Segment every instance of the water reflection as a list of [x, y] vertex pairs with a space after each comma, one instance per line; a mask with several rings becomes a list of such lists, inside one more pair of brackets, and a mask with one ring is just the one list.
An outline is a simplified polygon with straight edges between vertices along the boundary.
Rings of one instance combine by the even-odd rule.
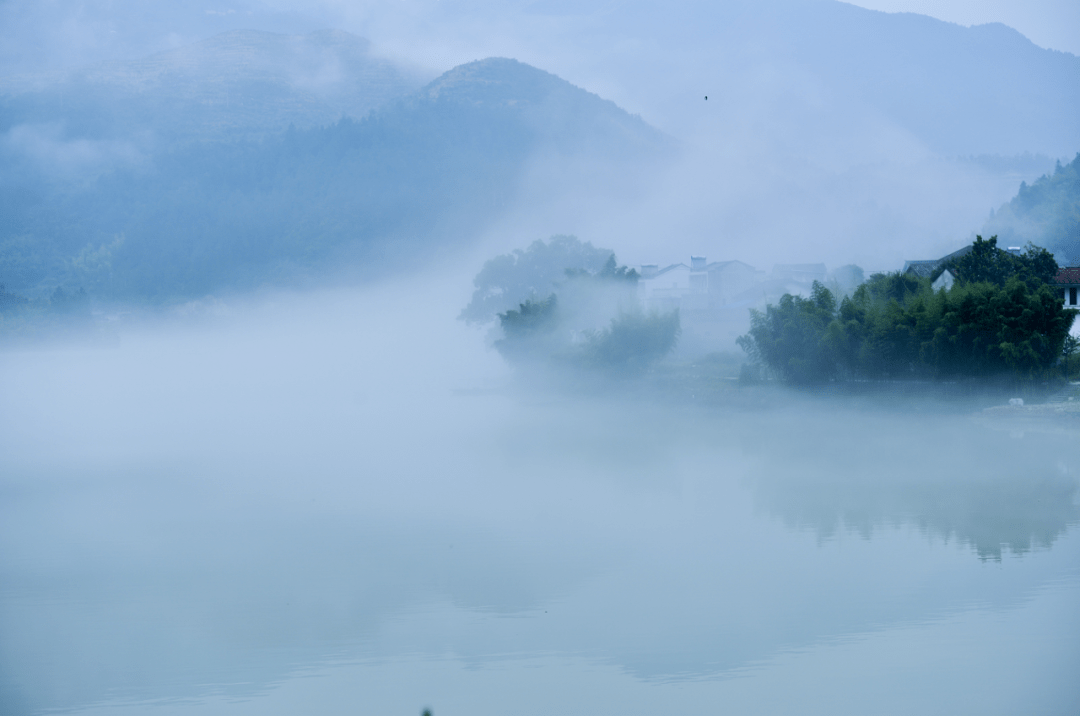
[[991, 431], [969, 416], [943, 416], [921, 419], [920, 424], [899, 426], [893, 416], [861, 413], [858, 442], [846, 440], [843, 427], [836, 436], [812, 429], [794, 432], [794, 439], [783, 442], [759, 442], [755, 451], [761, 459], [752, 476], [758, 506], [781, 517], [789, 526], [814, 530], [822, 539], [834, 538], [841, 530], [851, 530], [868, 539], [883, 526], [912, 525], [932, 539], [955, 540], [972, 548], [981, 559], [1001, 560], [1003, 551], [1017, 555], [1048, 547], [1080, 519], [1077, 464], [1080, 456], [1080, 433], [1030, 432], [1021, 437]]
[[[132, 712], [258, 713], [263, 701], [301, 675], [326, 680], [346, 663], [356, 684], [411, 684], [409, 713], [420, 710], [423, 678], [449, 663], [444, 681], [486, 685], [459, 698], [476, 714], [513, 711], [513, 693], [497, 700], [479, 675], [497, 673], [543, 700], [545, 679], [573, 675], [583, 703], [603, 704], [629, 689], [658, 712], [717, 704], [717, 693], [691, 684], [773, 678], [779, 690], [806, 677], [769, 667], [799, 653], [822, 654], [850, 640], [869, 640], [861, 658], [888, 675], [897, 658], [875, 634], [919, 633], [906, 641], [914, 654], [977, 610], [1012, 621], [1037, 595], [1075, 578], [1080, 556], [1077, 521], [1078, 442], [1068, 435], [1027, 433], [1023, 440], [987, 430], [964, 413], [909, 412], [869, 404], [839, 405], [784, 394], [703, 408], [636, 395], [523, 395], [509, 388], [477, 391], [429, 370], [389, 370], [400, 358], [394, 350], [367, 372], [356, 373], [362, 338], [314, 325], [309, 343], [290, 349], [278, 335], [147, 342], [104, 355], [5, 356], [0, 382], [9, 401], [0, 446], [0, 713], [15, 715], [133, 705]], [[979, 627], [952, 646], [958, 662], [993, 669], [1018, 647]], [[313, 686], [307, 702], [279, 712], [357, 712], [370, 701], [326, 701]], [[1027, 637], [1033, 659], [1062, 659], [1046, 647], [1062, 625], [1045, 624]], [[701, 701], [680, 701], [673, 685], [686, 685]], [[1060, 678], [1049, 685], [1054, 695], [1068, 694]]]

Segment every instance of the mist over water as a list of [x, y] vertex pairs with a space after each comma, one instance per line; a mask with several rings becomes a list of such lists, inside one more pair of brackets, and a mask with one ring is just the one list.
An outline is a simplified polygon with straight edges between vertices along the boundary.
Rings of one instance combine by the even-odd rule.
[[3, 413], [0, 537], [0, 686], [4, 713], [416, 713], [426, 705], [438, 713], [653, 713], [718, 707], [746, 713], [1068, 713], [1080, 700], [1070, 673], [1078, 653], [1080, 447], [1074, 430], [1014, 432], [937, 401], [830, 399], [764, 389], [720, 405], [693, 405], [641, 388], [552, 392], [523, 389], [475, 331], [454, 320], [457, 303], [432, 299], [462, 289], [446, 276], [367, 288], [272, 296], [231, 304], [218, 317], [125, 329], [114, 348], [60, 346], [0, 354]]
[[[736, 339], [751, 329], [751, 313], [789, 292], [840, 299], [872, 274], [943, 256], [996, 231], [1000, 248], [1035, 240], [1066, 264], [1077, 251], [1078, 60], [999, 24], [970, 27], [821, 0], [656, 4], [419, 0], [402, 4], [244, 0], [224, 5], [16, 0], [0, 4], [0, 715], [483, 714], [1044, 715], [1080, 714], [1080, 431], [1077, 390], [1046, 331], [1016, 333], [1012, 384], [956, 365], [900, 365], [883, 341], [804, 389], [788, 389]], [[830, 356], [872, 331], [904, 332], [923, 318], [854, 322], [831, 307]], [[934, 350], [987, 327], [941, 320]], [[866, 314], [898, 316], [896, 296], [875, 296]]]

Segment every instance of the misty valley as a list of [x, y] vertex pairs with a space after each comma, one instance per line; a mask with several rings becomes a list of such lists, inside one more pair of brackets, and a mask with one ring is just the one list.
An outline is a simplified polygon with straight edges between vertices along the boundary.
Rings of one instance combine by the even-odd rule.
[[[447, 3], [408, 9], [275, 8], [147, 10], [141, 21], [175, 28], [164, 40], [124, 34], [126, 8], [81, 7], [62, 27], [71, 34], [99, 10], [123, 46], [72, 42], [71, 59], [47, 58], [12, 40], [0, 60], [0, 715], [303, 714], [1068, 714], [1080, 712], [1080, 142], [1080, 58], [1038, 46], [1004, 24], [966, 26], [825, 0], [737, 1], [675, 8]], [[0, 10], [30, 29], [37, 10]]]

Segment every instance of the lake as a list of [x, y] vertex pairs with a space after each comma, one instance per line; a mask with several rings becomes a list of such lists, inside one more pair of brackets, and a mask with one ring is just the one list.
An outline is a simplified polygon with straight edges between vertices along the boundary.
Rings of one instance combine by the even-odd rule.
[[456, 309], [402, 289], [268, 298], [203, 320], [133, 323], [113, 346], [48, 346], [0, 353], [0, 712], [7, 714], [392, 714], [444, 716], [498, 714], [1080, 714], [1080, 432], [1051, 425], [1014, 429], [949, 404], [853, 400], [761, 390], [762, 400], [715, 400], [706, 405], [627, 390], [546, 391], [522, 388], [476, 332], [452, 320]]

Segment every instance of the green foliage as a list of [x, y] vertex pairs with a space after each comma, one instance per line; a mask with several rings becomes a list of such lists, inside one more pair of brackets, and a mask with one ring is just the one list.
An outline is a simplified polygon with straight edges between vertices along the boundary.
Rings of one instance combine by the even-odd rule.
[[1071, 380], [1080, 365], [1080, 339], [1070, 334], [1065, 340], [1062, 347], [1062, 364], [1065, 380]]
[[470, 302], [458, 317], [468, 323], [485, 323], [494, 319], [496, 315], [535, 295], [544, 295], [569, 276], [589, 276], [615, 265], [614, 255], [609, 249], [595, 248], [588, 242], [582, 242], [573, 236], [555, 235], [546, 241], [536, 240], [525, 250], [520, 249], [488, 260], [474, 279], [474, 290]]
[[777, 306], [769, 305], [764, 312], [751, 309], [751, 328], [748, 334], [739, 338], [737, 342], [753, 360], [762, 362], [777, 373], [787, 382], [798, 384], [809, 384], [822, 382], [834, 378], [837, 368], [834, 352], [840, 347], [835, 344], [837, 338], [828, 329], [835, 320], [837, 305], [832, 293], [820, 283], [815, 280], [810, 299], [785, 294]]
[[1003, 287], [984, 282], [961, 286], [935, 297], [935, 317], [938, 323], [929, 342], [923, 344], [924, 359], [943, 377], [1010, 375], [1017, 378], [1028, 379], [1044, 376], [1057, 359], [1076, 312], [1064, 309], [1058, 294], [1044, 284], [1035, 292], [1023, 281], [1013, 276]]
[[504, 338], [496, 341], [495, 346], [503, 356], [509, 360], [517, 362], [533, 360], [553, 349], [558, 344], [553, 335], [558, 325], [558, 301], [555, 294], [551, 294], [546, 300], [538, 300], [528, 299], [515, 310], [509, 310], [498, 315]]
[[625, 372], [639, 372], [648, 368], [660, 360], [673, 350], [681, 333], [681, 325], [678, 311], [663, 313], [654, 312], [646, 313], [637, 310], [619, 314], [606, 329], [588, 333], [580, 358], [588, 366]]
[[631, 286], [636, 286], [640, 277], [637, 271], [624, 266], [619, 267], [613, 252], [608, 258], [600, 270], [594, 273], [582, 268], [565, 268], [565, 275], [569, 280], [582, 279], [604, 282], [624, 282]]
[[527, 300], [519, 306], [519, 310], [510, 310], [499, 315], [500, 323], [505, 335], [511, 339], [518, 339], [527, 337], [552, 330], [558, 304], [556, 294], [551, 294], [546, 300], [540, 301]]
[[[643, 313], [636, 303], [637, 271], [618, 265], [615, 255], [608, 252], [595, 271], [574, 267], [560, 269], [564, 279], [555, 283], [559, 294], [551, 293], [547, 299], [526, 298], [518, 307], [497, 314], [503, 336], [493, 344], [503, 357], [518, 365], [558, 363], [562, 365], [625, 373], [639, 372], [655, 364], [674, 348], [682, 330], [678, 313]], [[549, 243], [535, 241], [527, 251], [519, 251], [488, 261], [476, 282], [477, 287], [490, 284], [496, 276], [516, 278], [519, 291], [528, 285], [521, 278], [551, 280], [554, 265], [568, 256], [574, 259], [595, 259], [597, 250], [573, 237], [553, 237]], [[474, 304], [483, 305], [485, 294], [474, 294]]]
[[[1060, 357], [1077, 310], [1065, 309], [1057, 292], [1039, 280], [1029, 265], [1020, 260], [1012, 264], [1013, 274], [1000, 275], [992, 242], [986, 242], [974, 259], [960, 269], [967, 276], [1003, 279], [1001, 285], [990, 280], [961, 282], [948, 291], [932, 291], [929, 280], [896, 273], [877, 274], [837, 306], [831, 292], [815, 282], [811, 299], [785, 295], [777, 306], [768, 306], [765, 312], [752, 311], [750, 332], [738, 340], [751, 359], [769, 368], [787, 382], [806, 385], [842, 378], [885, 379], [942, 379], [1008, 377], [1025, 381], [1050, 375]], [[1038, 251], [1028, 251], [1029, 256], [1039, 261]]]
[[946, 269], [950, 270], [957, 279], [967, 283], [988, 282], [1002, 287], [1009, 279], [1016, 278], [1024, 281], [1033, 288], [1051, 282], [1058, 271], [1059, 267], [1053, 255], [1045, 249], [1028, 244], [1024, 253], [1018, 256], [997, 247], [997, 237], [993, 236], [988, 240], [984, 240], [978, 235], [969, 252], [939, 267], [930, 278], [935, 279]]
[[873, 274], [870, 278], [856, 289], [852, 297], [861, 303], [883, 304], [892, 301], [903, 303], [916, 294], [925, 290], [927, 284], [916, 277], [905, 273], [894, 272]]

